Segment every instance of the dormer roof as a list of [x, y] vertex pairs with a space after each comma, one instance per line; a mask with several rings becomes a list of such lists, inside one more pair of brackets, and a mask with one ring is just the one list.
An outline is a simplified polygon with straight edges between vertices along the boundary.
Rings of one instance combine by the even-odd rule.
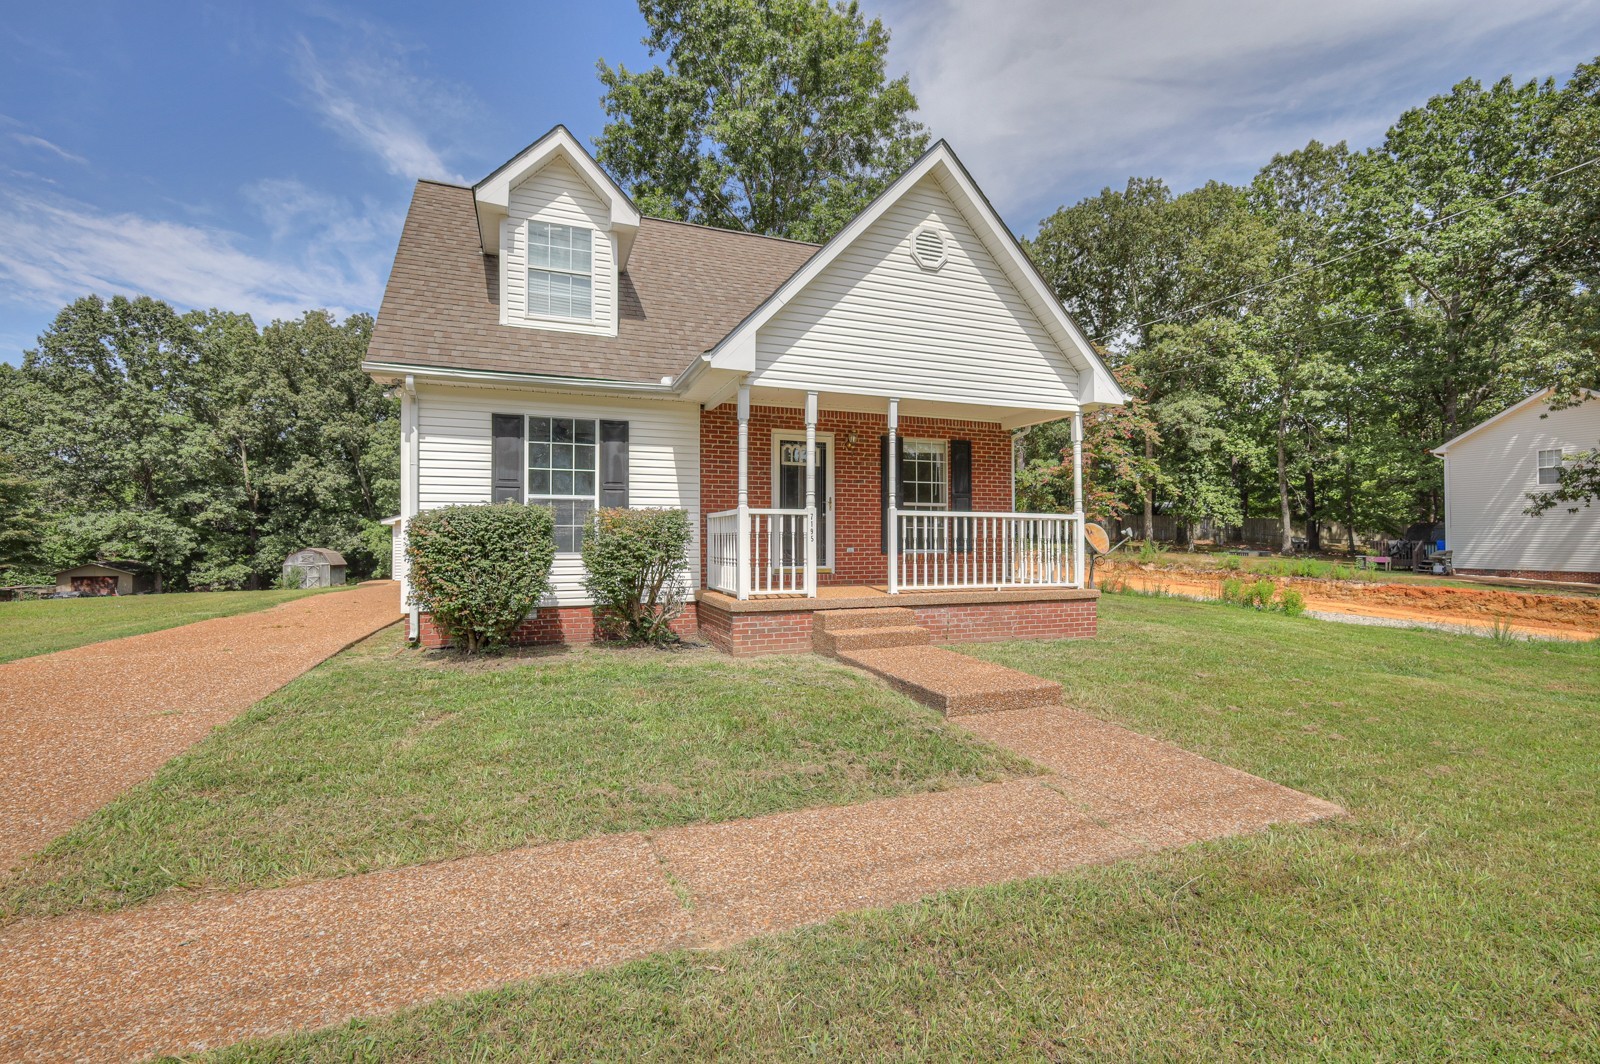
[[472, 187], [477, 212], [480, 243], [484, 254], [499, 255], [500, 221], [508, 216], [511, 191], [531, 175], [558, 159], [570, 166], [608, 207], [611, 231], [617, 236], [619, 268], [625, 268], [641, 222], [641, 214], [625, 193], [605, 172], [565, 126], [557, 125]]

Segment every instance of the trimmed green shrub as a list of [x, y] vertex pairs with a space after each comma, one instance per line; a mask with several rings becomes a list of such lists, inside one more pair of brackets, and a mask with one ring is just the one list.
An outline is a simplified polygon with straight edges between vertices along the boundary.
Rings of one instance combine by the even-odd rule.
[[546, 593], [556, 548], [551, 509], [512, 502], [490, 505], [464, 505], [425, 510], [410, 521], [406, 547], [413, 601], [439, 624], [460, 648], [469, 654], [503, 644]]
[[670, 643], [677, 639], [670, 626], [683, 612], [688, 585], [687, 554], [692, 529], [687, 512], [679, 509], [632, 509], [610, 508], [597, 511], [585, 531], [582, 549], [586, 586], [595, 601], [597, 628], [629, 642]]
[[1292, 617], [1300, 615], [1305, 609], [1304, 598], [1299, 592], [1286, 587], [1279, 592], [1279, 608], [1287, 615]]

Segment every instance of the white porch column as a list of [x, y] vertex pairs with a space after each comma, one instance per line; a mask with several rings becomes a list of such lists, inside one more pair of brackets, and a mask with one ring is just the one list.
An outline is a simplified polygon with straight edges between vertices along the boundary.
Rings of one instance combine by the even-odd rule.
[[748, 450], [750, 404], [750, 389], [748, 384], [741, 384], [738, 389], [737, 406], [738, 440], [737, 535], [736, 584], [738, 600], [750, 599], [752, 562], [751, 549], [751, 525], [749, 509], [749, 473]]
[[1083, 420], [1081, 411], [1072, 414], [1074, 516], [1073, 539], [1073, 586], [1083, 588], [1085, 577], [1085, 551], [1082, 448], [1083, 434]]
[[818, 509], [816, 497], [816, 430], [818, 415], [818, 396], [816, 392], [808, 392], [806, 397], [805, 414], [806, 438], [806, 491], [805, 594], [814, 598], [817, 592], [818, 542]]
[[897, 479], [898, 461], [898, 398], [891, 398], [888, 403], [886, 460], [884, 474], [887, 479], [887, 514], [886, 559], [888, 568], [887, 583], [888, 591], [891, 595], [899, 593], [898, 553]]

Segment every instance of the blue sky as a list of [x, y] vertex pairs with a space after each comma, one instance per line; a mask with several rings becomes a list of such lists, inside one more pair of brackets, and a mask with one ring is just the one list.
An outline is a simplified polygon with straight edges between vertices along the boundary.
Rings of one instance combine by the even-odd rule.
[[[106, 2], [10, 6], [0, 29], [0, 359], [15, 362], [64, 303], [84, 293], [147, 293], [186, 307], [213, 305], [252, 313], [261, 322], [323, 305], [341, 313], [376, 309], [415, 177], [476, 180], [558, 121], [588, 141], [602, 126], [594, 62], [647, 63], [638, 8], [630, 2], [392, 3]], [[892, 29], [891, 70], [909, 73], [931, 132], [948, 138], [1015, 230], [1028, 235], [1047, 212], [1135, 174], [1161, 176], [1181, 190], [1208, 179], [1245, 180], [1271, 156], [1315, 137], [1371, 145], [1400, 111], [1468, 76], [1559, 77], [1600, 52], [1600, 0], [1352, 0], [1337, 5], [1251, 0], [1222, 4], [1155, 0], [1137, 5], [1054, 0], [866, 0]]]

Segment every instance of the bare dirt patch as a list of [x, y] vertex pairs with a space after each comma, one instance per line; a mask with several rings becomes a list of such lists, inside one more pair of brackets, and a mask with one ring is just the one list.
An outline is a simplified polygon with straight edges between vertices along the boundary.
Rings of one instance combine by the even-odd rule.
[[[1401, 620], [1455, 624], [1488, 630], [1503, 624], [1522, 634], [1581, 640], [1600, 637], [1600, 599], [1562, 595], [1407, 584], [1267, 577], [1279, 586], [1292, 588], [1303, 596], [1308, 610]], [[1223, 580], [1232, 577], [1248, 580], [1261, 579], [1245, 572], [1205, 571], [1138, 565], [1104, 566], [1102, 584], [1113, 580], [1135, 590], [1210, 599], [1219, 598]]]

